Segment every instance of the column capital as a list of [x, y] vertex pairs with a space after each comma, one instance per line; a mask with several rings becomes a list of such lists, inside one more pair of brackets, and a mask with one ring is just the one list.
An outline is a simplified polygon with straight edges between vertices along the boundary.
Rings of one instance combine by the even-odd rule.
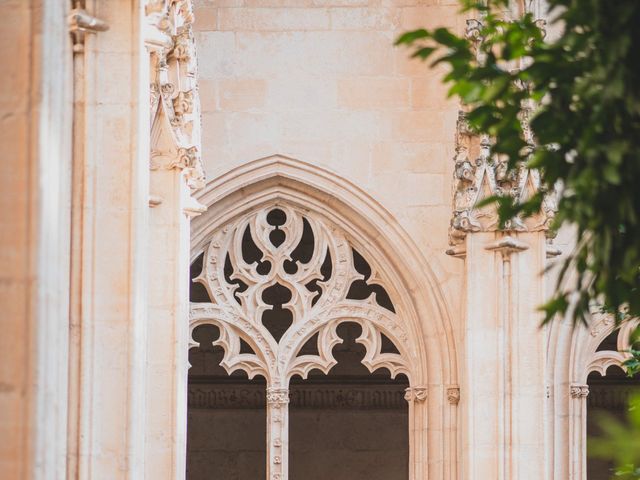
[[589, 392], [589, 386], [585, 384], [571, 384], [570, 387], [570, 394], [572, 398], [585, 398], [588, 396]]
[[460, 399], [460, 388], [457, 386], [451, 386], [446, 389], [448, 403], [449, 402], [452, 405], [456, 405], [459, 403]]
[[425, 402], [428, 396], [428, 388], [425, 386], [416, 386], [414, 387], [409, 387], [405, 389], [405, 393], [404, 397], [406, 401], [421, 403]]
[[285, 405], [289, 403], [289, 388], [272, 387], [267, 388], [267, 393], [266, 397], [268, 405], [278, 406]]

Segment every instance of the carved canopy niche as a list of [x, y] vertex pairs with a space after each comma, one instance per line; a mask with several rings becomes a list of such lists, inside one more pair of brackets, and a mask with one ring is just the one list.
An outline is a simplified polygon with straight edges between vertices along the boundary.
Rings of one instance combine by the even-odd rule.
[[[211, 303], [193, 303], [191, 309], [191, 329], [207, 322], [219, 326], [221, 334], [216, 343], [224, 348], [225, 354], [221, 364], [230, 373], [238, 369], [244, 370], [250, 378], [258, 374], [265, 377], [270, 388], [288, 388], [289, 381], [294, 374], [305, 378], [313, 368], [327, 373], [336, 363], [331, 350], [341, 340], [335, 330], [340, 323], [350, 321], [361, 325], [363, 334], [356, 340], [366, 348], [366, 354], [362, 362], [371, 371], [386, 367], [394, 378], [398, 373], [410, 374], [404, 353], [409, 350], [408, 335], [384, 286], [384, 280], [375, 269], [350, 243], [344, 232], [314, 213], [280, 201], [270, 204], [232, 220], [214, 232], [204, 255], [202, 273], [194, 280], [206, 287]], [[299, 354], [304, 344], [314, 340], [317, 335], [317, 354]], [[383, 344], [385, 337], [393, 341], [398, 353], [384, 351]]]

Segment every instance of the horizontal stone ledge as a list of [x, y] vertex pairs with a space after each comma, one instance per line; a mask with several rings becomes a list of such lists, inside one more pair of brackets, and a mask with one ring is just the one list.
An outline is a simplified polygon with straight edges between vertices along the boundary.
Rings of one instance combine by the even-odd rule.
[[[290, 390], [290, 399], [289, 408], [316, 409], [368, 409], [399, 410], [406, 409], [408, 404], [404, 397], [404, 385], [394, 385], [386, 386], [314, 385], [312, 386], [293, 386]], [[196, 409], [260, 409], [266, 407], [265, 392], [264, 386], [240, 386], [196, 384], [188, 386], [188, 407]]]
[[587, 398], [587, 405], [589, 408], [613, 410], [616, 411], [626, 411], [629, 404], [629, 399], [632, 393], [640, 393], [640, 385], [596, 385], [589, 385], [589, 394]]

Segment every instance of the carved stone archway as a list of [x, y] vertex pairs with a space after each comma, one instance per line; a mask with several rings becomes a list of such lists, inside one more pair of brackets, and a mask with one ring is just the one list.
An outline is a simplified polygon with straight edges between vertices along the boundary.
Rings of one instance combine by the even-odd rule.
[[[206, 322], [216, 324], [222, 333], [218, 342], [226, 351], [222, 365], [230, 372], [240, 368], [251, 376], [259, 374], [267, 379], [267, 470], [269, 479], [287, 479], [287, 412], [289, 379], [296, 373], [304, 377], [314, 367], [326, 372], [335, 364], [330, 349], [339, 340], [334, 331], [339, 323], [350, 321], [360, 324], [363, 330], [358, 342], [366, 347], [364, 363], [371, 371], [385, 366], [393, 376], [403, 372], [409, 379], [410, 386], [405, 397], [409, 403], [410, 478], [455, 478], [455, 411], [459, 396], [451, 331], [442, 296], [428, 265], [391, 215], [357, 187], [324, 170], [287, 157], [275, 156], [249, 163], [211, 182], [198, 199], [210, 209], [193, 224], [192, 259], [204, 253], [203, 270], [197, 280], [207, 288], [212, 303], [193, 304], [191, 308], [191, 329]], [[292, 297], [285, 306], [294, 312], [293, 322], [277, 342], [260, 321], [260, 314], [267, 308], [261, 293], [276, 284], [289, 288]], [[355, 281], [363, 281], [385, 291], [392, 306], [379, 303], [377, 294], [361, 299], [349, 298], [349, 287]], [[292, 262], [292, 252], [300, 242], [305, 227], [313, 232], [313, 256], [304, 262]], [[248, 230], [263, 256], [260, 261], [249, 264], [242, 258], [242, 238]], [[318, 355], [297, 356], [302, 345], [315, 333], [319, 334]], [[354, 250], [371, 266], [365, 279], [354, 267]], [[381, 335], [388, 337], [398, 349], [398, 353], [381, 353]], [[329, 260], [332, 276], [323, 278], [319, 267]], [[253, 353], [240, 353], [240, 339], [249, 344]], [[267, 216], [278, 210], [284, 219], [273, 223]], [[305, 286], [314, 281], [319, 288], [312, 292]], [[230, 287], [229, 280], [241, 284], [241, 288]], [[281, 238], [273, 242], [274, 231]]]

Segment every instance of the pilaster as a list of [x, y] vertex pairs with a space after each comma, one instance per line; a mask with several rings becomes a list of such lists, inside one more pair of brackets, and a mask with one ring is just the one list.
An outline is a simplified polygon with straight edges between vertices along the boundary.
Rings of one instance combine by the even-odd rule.
[[544, 478], [544, 336], [537, 308], [543, 301], [543, 292], [540, 274], [544, 266], [546, 240], [543, 232], [532, 232], [509, 235], [501, 232], [479, 232], [466, 237], [466, 305], [463, 379], [461, 388], [463, 471], [463, 479], [537, 479]]
[[[537, 171], [524, 168], [509, 169], [506, 160], [491, 153], [492, 138], [478, 134], [468, 125], [465, 112], [461, 110], [458, 116], [455, 141], [453, 209], [449, 235], [451, 248], [446, 253], [465, 260], [465, 279], [463, 361], [460, 403], [462, 432], [462, 478], [466, 480], [476, 479], [521, 480], [545, 478], [545, 335], [538, 309], [544, 302], [543, 274], [546, 256], [552, 253], [547, 235], [556, 207], [553, 195], [546, 195], [539, 213], [527, 218], [514, 217], [502, 224], [493, 205], [479, 206], [484, 199], [493, 196], [510, 196], [516, 201], [524, 201], [540, 190], [540, 176]], [[467, 38], [477, 44], [481, 43], [481, 19], [467, 20]], [[524, 115], [522, 119], [525, 141], [532, 145], [534, 141]], [[482, 64], [483, 59], [478, 51], [478, 61]]]

